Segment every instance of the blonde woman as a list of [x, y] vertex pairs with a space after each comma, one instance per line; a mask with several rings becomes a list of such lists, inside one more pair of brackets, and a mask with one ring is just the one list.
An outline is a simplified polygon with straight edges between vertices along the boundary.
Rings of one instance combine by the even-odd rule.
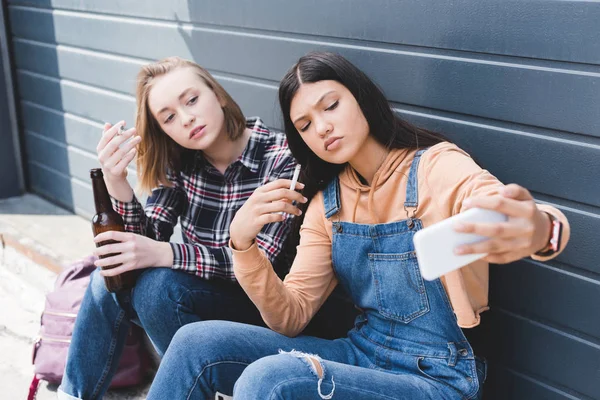
[[[139, 73], [137, 84], [137, 116], [135, 127], [123, 131], [124, 122], [106, 124], [97, 148], [98, 157], [114, 207], [123, 217], [127, 232], [109, 232], [96, 236], [97, 241], [113, 240], [119, 242], [96, 249], [97, 256], [109, 256], [96, 262], [97, 267], [121, 264], [118, 268], [94, 273], [84, 298], [75, 326], [64, 377], [59, 390], [59, 399], [102, 399], [117, 367], [131, 321], [143, 327], [162, 357], [177, 329], [191, 322], [218, 319], [257, 324], [263, 323], [259, 312], [235, 280], [229, 242], [229, 226], [236, 212], [255, 191], [264, 199], [287, 198], [289, 202], [274, 202], [267, 206], [271, 215], [262, 222], [266, 224], [256, 240], [271, 262], [276, 263], [289, 229], [289, 220], [283, 213], [298, 214], [290, 201], [303, 199], [297, 192], [288, 190], [295, 165], [284, 134], [270, 131], [259, 118], [245, 118], [239, 106], [209, 72], [191, 61], [173, 57], [144, 66]], [[112, 295], [105, 289], [102, 275], [113, 275], [136, 269], [143, 269], [134, 289]], [[127, 167], [137, 154], [138, 175], [141, 188], [151, 193], [144, 208], [126, 179]], [[181, 224], [184, 243], [169, 243], [178, 218]]]

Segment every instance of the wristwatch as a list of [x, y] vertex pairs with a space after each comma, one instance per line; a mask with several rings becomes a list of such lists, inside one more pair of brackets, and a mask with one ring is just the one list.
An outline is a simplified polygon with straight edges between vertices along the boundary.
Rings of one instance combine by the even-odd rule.
[[561, 243], [562, 235], [562, 231], [563, 225], [561, 221], [553, 215], [549, 213], [546, 213], [549, 217], [551, 221], [550, 232], [550, 237], [547, 246], [535, 253], [536, 256], [545, 257], [551, 256], [559, 251]]

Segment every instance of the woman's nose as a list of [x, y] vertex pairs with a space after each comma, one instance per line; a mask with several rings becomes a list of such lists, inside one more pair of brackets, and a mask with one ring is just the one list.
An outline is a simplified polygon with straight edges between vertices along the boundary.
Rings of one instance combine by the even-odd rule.
[[316, 124], [317, 132], [317, 133], [320, 137], [324, 137], [330, 133], [333, 129], [332, 125], [328, 122], [327, 121], [323, 121]]
[[195, 120], [195, 116], [190, 114], [183, 114], [181, 119], [183, 122], [184, 126], [188, 126], [192, 124]]

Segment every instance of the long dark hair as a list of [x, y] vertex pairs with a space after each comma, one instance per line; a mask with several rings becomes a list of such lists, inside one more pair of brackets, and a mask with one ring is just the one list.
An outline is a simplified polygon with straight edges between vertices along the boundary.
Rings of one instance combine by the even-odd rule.
[[364, 115], [369, 127], [369, 134], [379, 143], [390, 149], [414, 149], [425, 148], [448, 140], [441, 135], [415, 126], [399, 118], [392, 110], [384, 94], [368, 76], [341, 55], [327, 52], [312, 52], [302, 57], [286, 74], [279, 84], [279, 101], [282, 112], [285, 131], [292, 154], [302, 166], [301, 181], [306, 185], [302, 194], [310, 200], [300, 207], [304, 214], [296, 218], [286, 246], [286, 257], [290, 262], [295, 255], [295, 249], [299, 242], [299, 228], [303, 221], [306, 209], [315, 194], [324, 189], [330, 181], [347, 166], [329, 163], [319, 158], [304, 142], [290, 118], [290, 108], [292, 100], [302, 84], [330, 80], [336, 81], [345, 86], [354, 96]]

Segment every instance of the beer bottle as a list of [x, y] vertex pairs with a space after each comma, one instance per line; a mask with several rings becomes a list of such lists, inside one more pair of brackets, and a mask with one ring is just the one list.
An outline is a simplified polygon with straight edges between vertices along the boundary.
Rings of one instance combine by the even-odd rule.
[[[90, 175], [92, 183], [96, 214], [92, 217], [92, 226], [94, 237], [103, 232], [110, 231], [118, 231], [125, 232], [124, 223], [122, 218], [112, 207], [111, 200], [105, 183], [103, 178], [103, 174], [100, 168], [90, 169]], [[134, 270], [110, 277], [104, 277], [106, 287], [109, 292], [115, 292], [134, 287], [137, 276], [139, 271]], [[109, 244], [119, 243], [113, 240], [109, 240], [95, 244], [99, 247]], [[119, 266], [122, 264], [117, 264], [104, 267], [101, 269], [111, 269]], [[100, 258], [106, 258], [120, 254], [120, 252], [103, 256]]]

